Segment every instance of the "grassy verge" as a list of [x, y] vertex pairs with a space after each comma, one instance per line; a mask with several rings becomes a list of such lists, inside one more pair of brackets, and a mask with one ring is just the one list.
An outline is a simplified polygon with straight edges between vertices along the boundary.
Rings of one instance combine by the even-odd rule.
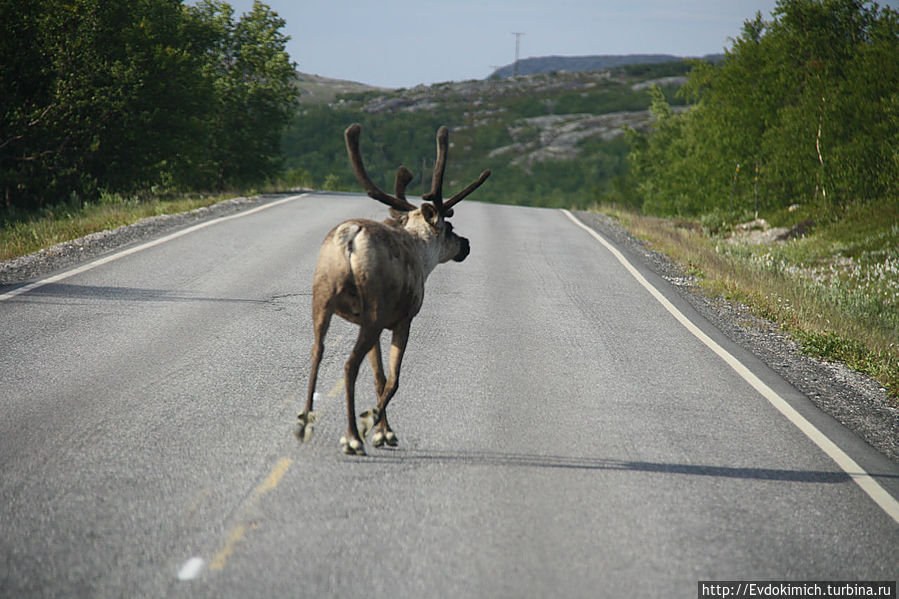
[[[697, 222], [674, 221], [650, 217], [613, 207], [602, 207], [601, 211], [617, 219], [634, 234], [673, 259], [698, 278], [703, 292], [746, 304], [758, 315], [779, 323], [809, 354], [823, 359], [841, 362], [878, 380], [899, 405], [899, 205], [850, 206], [840, 213], [823, 216], [804, 237], [769, 243], [736, 242], [727, 230], [710, 233]], [[784, 212], [766, 216], [771, 223], [787, 226], [806, 220], [813, 211], [795, 214]]]
[[126, 197], [115, 194], [105, 194], [97, 201], [83, 204], [62, 204], [29, 214], [0, 214], [0, 261], [19, 257], [62, 242], [71, 240], [96, 232], [134, 223], [146, 217], [183, 212], [210, 205], [241, 194], [231, 193], [216, 194], [188, 194], [153, 196], [134, 196]]

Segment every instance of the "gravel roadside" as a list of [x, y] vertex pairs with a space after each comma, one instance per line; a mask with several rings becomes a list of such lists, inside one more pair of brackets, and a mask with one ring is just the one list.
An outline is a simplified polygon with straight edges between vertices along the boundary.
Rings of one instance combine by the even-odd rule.
[[[745, 305], [707, 297], [699, 292], [696, 281], [665, 256], [648, 248], [607, 216], [596, 213], [579, 211], [577, 215], [582, 221], [642, 258], [653, 271], [673, 284], [680, 294], [701, 314], [732, 340], [750, 351], [809, 398], [824, 411], [842, 423], [893, 461], [899, 463], [899, 411], [877, 381], [839, 364], [821, 361], [802, 354], [798, 346], [774, 323], [754, 316]], [[284, 194], [266, 194], [249, 198], [236, 198], [185, 213], [147, 218], [135, 224], [93, 234], [0, 264], [0, 289], [45, 276], [97, 258], [111, 251], [154, 238], [176, 230], [273, 201]]]
[[64, 242], [29, 255], [0, 263], [0, 290], [5, 286], [33, 280], [97, 258], [111, 251], [151, 239], [205, 221], [235, 213], [283, 196], [277, 194], [248, 197], [238, 197], [183, 213], [150, 217], [141, 220], [137, 223], [95, 233], [70, 241]]
[[899, 463], [899, 410], [878, 382], [841, 364], [823, 361], [803, 354], [797, 344], [776, 323], [754, 316], [747, 306], [719, 298], [711, 298], [702, 294], [695, 279], [661, 253], [651, 250], [609, 217], [598, 213], [578, 211], [576, 215], [589, 226], [641, 257], [654, 272], [674, 285], [678, 292], [702, 315], [734, 342], [751, 352], [811, 400], [815, 404], [893, 461]]

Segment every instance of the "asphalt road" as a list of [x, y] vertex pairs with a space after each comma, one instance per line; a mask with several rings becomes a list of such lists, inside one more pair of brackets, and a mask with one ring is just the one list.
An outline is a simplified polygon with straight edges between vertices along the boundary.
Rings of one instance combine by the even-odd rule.
[[[693, 597], [699, 580], [896, 580], [899, 576], [899, 523], [887, 510], [899, 491], [899, 469], [823, 415], [777, 377], [705, 324], [660, 280], [636, 266], [651, 285], [855, 461], [848, 473], [739, 373], [685, 327], [598, 241], [559, 211], [464, 203], [456, 209], [455, 229], [472, 241], [467, 261], [442, 265], [431, 275], [422, 312], [414, 322], [398, 394], [391, 405], [391, 422], [401, 442], [397, 450], [370, 449], [367, 457], [345, 457], [337, 444], [345, 426], [341, 381], [344, 361], [355, 338], [355, 327], [334, 319], [320, 376], [319, 424], [311, 444], [299, 445], [290, 431], [302, 405], [311, 345], [311, 277], [319, 244], [329, 229], [345, 217], [386, 217], [386, 209], [366, 197], [321, 195], [299, 197], [248, 215], [227, 219], [0, 301], [0, 597], [45, 597], [451, 597]], [[359, 376], [358, 409], [375, 404], [367, 363]], [[873, 481], [885, 493], [886, 510], [862, 488]]]

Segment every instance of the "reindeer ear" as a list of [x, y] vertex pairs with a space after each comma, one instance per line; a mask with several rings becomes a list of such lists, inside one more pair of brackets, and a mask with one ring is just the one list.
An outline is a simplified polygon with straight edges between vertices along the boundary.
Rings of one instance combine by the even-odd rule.
[[431, 224], [436, 224], [439, 217], [439, 214], [437, 208], [431, 204], [426, 202], [427, 203], [422, 204], [421, 209], [422, 216]]

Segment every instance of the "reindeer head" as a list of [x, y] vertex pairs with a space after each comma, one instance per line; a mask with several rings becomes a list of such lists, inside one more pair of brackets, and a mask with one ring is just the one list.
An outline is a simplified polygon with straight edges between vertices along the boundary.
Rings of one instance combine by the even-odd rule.
[[359, 146], [361, 126], [355, 123], [346, 129], [345, 136], [348, 154], [354, 173], [370, 197], [391, 207], [391, 215], [400, 226], [416, 237], [425, 241], [437, 251], [437, 260], [441, 263], [453, 260], [460, 262], [466, 258], [470, 252], [469, 240], [453, 232], [452, 224], [447, 221], [453, 214], [453, 207], [480, 186], [491, 174], [487, 169], [474, 182], [447, 201], [443, 201], [442, 188], [447, 155], [449, 130], [446, 126], [440, 127], [437, 133], [437, 157], [434, 168], [431, 191], [421, 197], [425, 201], [420, 208], [406, 200], [405, 189], [414, 176], [404, 165], [397, 170], [395, 182], [395, 196], [391, 196], [382, 191], [371, 181], [364, 167]]

